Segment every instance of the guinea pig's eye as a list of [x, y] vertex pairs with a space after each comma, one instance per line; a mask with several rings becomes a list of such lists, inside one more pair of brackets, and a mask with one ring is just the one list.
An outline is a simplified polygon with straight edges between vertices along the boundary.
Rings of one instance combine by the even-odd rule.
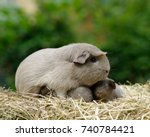
[[93, 56], [93, 57], [90, 58], [90, 60], [93, 64], [94, 63], [97, 61], [97, 58]]

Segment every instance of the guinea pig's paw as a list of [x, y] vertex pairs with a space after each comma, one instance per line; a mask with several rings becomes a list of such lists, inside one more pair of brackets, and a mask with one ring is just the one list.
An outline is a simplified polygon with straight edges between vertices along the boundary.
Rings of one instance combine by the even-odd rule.
[[61, 89], [61, 91], [57, 90], [55, 93], [55, 94], [58, 98], [63, 100], [67, 98], [67, 94], [66, 91], [62, 91]]

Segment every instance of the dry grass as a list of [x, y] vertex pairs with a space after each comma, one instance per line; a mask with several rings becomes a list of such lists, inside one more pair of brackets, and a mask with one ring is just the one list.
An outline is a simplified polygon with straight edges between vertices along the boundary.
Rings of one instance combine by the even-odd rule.
[[108, 120], [113, 119], [122, 120], [140, 120], [144, 119], [146, 120], [150, 120], [150, 82], [148, 82], [144, 85], [137, 84], [130, 86], [123, 85], [122, 87], [124, 88], [125, 93], [125, 97], [123, 98], [114, 100], [107, 103], [97, 102], [93, 102], [87, 103], [81, 100], [74, 100], [70, 99], [64, 100], [60, 100], [56, 98], [49, 97], [45, 98], [34, 98], [26, 95], [22, 95], [18, 93], [10, 92], [8, 91], [10, 90], [5, 90], [2, 88], [0, 88], [0, 119], [28, 119], [28, 120], [32, 119], [37, 120], [41, 119], [45, 120], [50, 119], [56, 120], [61, 119], [65, 120], [64, 119], [68, 120], [69, 119], [84, 120], [88, 119], [89, 120]]

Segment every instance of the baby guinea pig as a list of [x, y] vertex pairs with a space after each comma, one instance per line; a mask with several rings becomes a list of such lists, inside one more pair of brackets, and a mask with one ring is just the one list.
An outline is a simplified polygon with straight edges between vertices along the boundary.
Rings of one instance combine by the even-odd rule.
[[110, 65], [107, 57], [105, 52], [101, 51], [100, 49], [93, 45], [86, 43], [73, 43], [75, 44], [71, 44], [58, 48], [49, 48], [40, 50], [33, 53], [23, 60], [20, 64], [16, 72], [15, 79], [15, 83], [17, 91], [27, 93], [40, 94], [40, 92], [44, 92], [41, 94], [45, 94], [46, 90], [41, 87], [46, 87], [49, 89], [51, 89], [56, 92], [57, 96], [58, 97], [62, 98], [66, 98], [67, 96], [67, 91], [74, 89], [83, 85], [86, 86], [91, 86], [101, 80], [102, 80], [106, 79], [109, 73], [110, 67]]
[[92, 90], [91, 92], [90, 88], [83, 86], [81, 86], [75, 89], [73, 89], [67, 92], [69, 93], [67, 94], [69, 98], [70, 97], [73, 99], [81, 99], [81, 98], [86, 102], [91, 102], [93, 99]]
[[[93, 99], [93, 95], [91, 90], [90, 89], [90, 88], [83, 86], [81, 86], [75, 89], [70, 90], [67, 92], [67, 96], [70, 98], [75, 99], [81, 99], [81, 98], [86, 102], [91, 102]], [[40, 97], [44, 96], [48, 96], [57, 97], [56, 92], [51, 90], [44, 86], [43, 87], [42, 86], [38, 96]]]
[[114, 99], [118, 98], [123, 97], [123, 92], [121, 88], [112, 80], [108, 79], [104, 80], [98, 82], [94, 85], [91, 87], [93, 95], [94, 100], [102, 100], [100, 101], [105, 102], [112, 101]]

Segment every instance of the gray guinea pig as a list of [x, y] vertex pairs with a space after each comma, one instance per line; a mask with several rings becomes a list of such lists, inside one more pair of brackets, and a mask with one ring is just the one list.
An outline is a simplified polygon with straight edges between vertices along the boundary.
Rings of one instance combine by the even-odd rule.
[[67, 92], [69, 93], [67, 94], [69, 98], [70, 97], [73, 99], [81, 99], [81, 98], [86, 102], [91, 102], [93, 99], [92, 90], [91, 92], [90, 88], [83, 86], [81, 86], [75, 89], [73, 89]]
[[121, 88], [112, 80], [108, 79], [104, 80], [98, 82], [94, 85], [91, 87], [93, 95], [94, 100], [101, 100], [103, 102], [107, 102], [116, 98], [117, 98], [123, 97], [123, 92]]
[[42, 93], [43, 91], [44, 95], [46, 91], [47, 90], [41, 88], [46, 87], [51, 90], [56, 92], [57, 96], [58, 97], [62, 98], [66, 98], [67, 97], [67, 93], [70, 89], [74, 89], [83, 85], [86, 86], [91, 86], [101, 80], [106, 79], [109, 73], [110, 67], [109, 62], [107, 58], [106, 53], [102, 51], [98, 48], [97, 47], [90, 44], [84, 43], [74, 43], [76, 44], [71, 44], [58, 48], [50, 48], [44, 49], [37, 51], [30, 55], [21, 62], [16, 72], [15, 78], [15, 82], [16, 88], [18, 92], [31, 93], [38, 94]]

